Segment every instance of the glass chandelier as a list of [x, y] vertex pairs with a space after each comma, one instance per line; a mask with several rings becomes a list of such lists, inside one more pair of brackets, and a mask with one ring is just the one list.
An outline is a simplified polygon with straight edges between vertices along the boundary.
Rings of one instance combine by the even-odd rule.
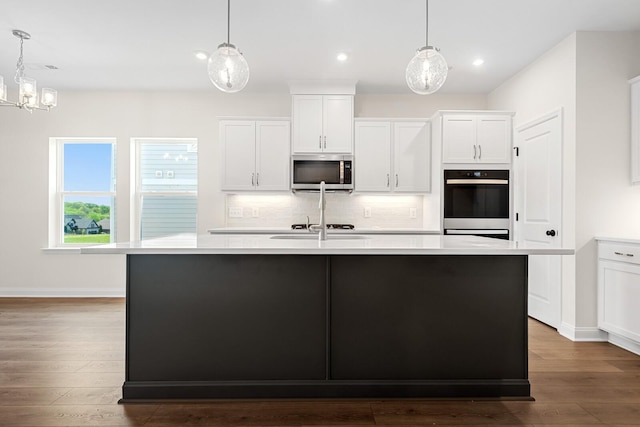
[[218, 89], [224, 92], [231, 93], [239, 92], [245, 87], [249, 79], [249, 69], [248, 64], [241, 52], [234, 45], [229, 43], [230, 25], [230, 0], [228, 0], [227, 9], [227, 42], [220, 44], [215, 52], [209, 57], [208, 64], [208, 74], [211, 81]]
[[14, 79], [19, 86], [18, 100], [15, 102], [8, 101], [7, 87], [4, 83], [4, 78], [0, 75], [0, 106], [14, 106], [31, 112], [36, 109], [48, 111], [57, 105], [57, 91], [49, 88], [43, 88], [40, 99], [38, 99], [37, 86], [36, 80], [25, 76], [24, 70], [23, 51], [23, 46], [24, 40], [29, 40], [31, 37], [29, 33], [17, 29], [12, 31], [12, 34], [20, 39], [20, 54], [16, 66], [16, 71]]
[[446, 61], [439, 51], [439, 49], [429, 45], [428, 40], [428, 0], [425, 0], [426, 6], [426, 41], [425, 46], [419, 49], [409, 63], [406, 69], [406, 82], [410, 89], [414, 92], [422, 95], [431, 94], [439, 90], [446, 80], [448, 71], [448, 66]]

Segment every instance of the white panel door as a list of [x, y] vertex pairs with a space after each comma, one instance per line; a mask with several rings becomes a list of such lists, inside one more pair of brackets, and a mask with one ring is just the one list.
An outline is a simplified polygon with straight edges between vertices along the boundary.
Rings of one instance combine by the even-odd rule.
[[290, 167], [290, 124], [286, 121], [258, 121], [256, 124], [256, 177], [255, 184], [257, 190], [272, 191], [285, 191], [290, 189], [289, 173]]
[[321, 95], [294, 95], [292, 108], [293, 128], [293, 153], [313, 153], [322, 151], [322, 130], [322, 115], [323, 111]]
[[479, 116], [477, 120], [477, 161], [483, 163], [510, 163], [512, 147], [511, 140], [511, 116], [491, 116], [485, 117]]
[[322, 146], [324, 152], [337, 153], [351, 153], [353, 141], [353, 97], [348, 95], [325, 95], [323, 98], [323, 137]]
[[476, 118], [473, 116], [467, 116], [457, 115], [455, 116], [444, 116], [442, 120], [442, 143], [443, 163], [475, 163], [477, 156], [477, 148], [475, 147], [476, 139]]
[[[515, 139], [520, 155], [515, 158], [516, 184], [515, 190], [517, 219], [516, 226], [516, 240], [523, 242], [534, 242], [555, 248], [561, 246], [561, 231], [562, 198], [561, 189], [562, 169], [561, 156], [562, 152], [561, 121], [560, 111], [523, 126], [517, 130]], [[561, 258], [556, 256], [529, 256], [529, 315], [555, 328], [559, 327], [561, 316]]]
[[222, 190], [253, 190], [255, 187], [255, 121], [221, 121], [219, 129], [222, 152]]
[[430, 123], [426, 122], [396, 122], [394, 126], [393, 144], [394, 148], [394, 163], [392, 185], [395, 192], [430, 192], [431, 162]]
[[366, 192], [370, 191], [379, 192], [386, 192], [391, 190], [391, 126], [389, 122], [356, 122], [355, 127], [355, 190], [359, 192]]

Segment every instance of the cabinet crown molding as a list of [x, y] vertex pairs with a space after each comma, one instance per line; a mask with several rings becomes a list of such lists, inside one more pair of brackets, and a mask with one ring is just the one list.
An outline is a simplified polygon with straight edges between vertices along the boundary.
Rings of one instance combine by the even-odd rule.
[[293, 80], [288, 82], [291, 95], [355, 95], [357, 80]]

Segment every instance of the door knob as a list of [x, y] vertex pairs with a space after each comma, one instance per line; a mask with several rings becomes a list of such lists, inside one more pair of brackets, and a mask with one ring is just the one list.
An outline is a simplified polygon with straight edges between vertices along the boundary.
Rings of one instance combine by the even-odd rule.
[[546, 233], [547, 236], [551, 236], [552, 237], [556, 235], [556, 231], [554, 230], [547, 230]]

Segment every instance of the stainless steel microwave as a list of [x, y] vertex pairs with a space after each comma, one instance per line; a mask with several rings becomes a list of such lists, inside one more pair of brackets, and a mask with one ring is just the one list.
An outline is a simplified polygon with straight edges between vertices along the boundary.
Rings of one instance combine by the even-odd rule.
[[325, 188], [328, 190], [353, 190], [353, 155], [331, 154], [314, 154], [310, 155], [292, 155], [291, 168], [291, 175], [292, 179], [291, 190], [319, 190], [321, 181], [325, 181]]

